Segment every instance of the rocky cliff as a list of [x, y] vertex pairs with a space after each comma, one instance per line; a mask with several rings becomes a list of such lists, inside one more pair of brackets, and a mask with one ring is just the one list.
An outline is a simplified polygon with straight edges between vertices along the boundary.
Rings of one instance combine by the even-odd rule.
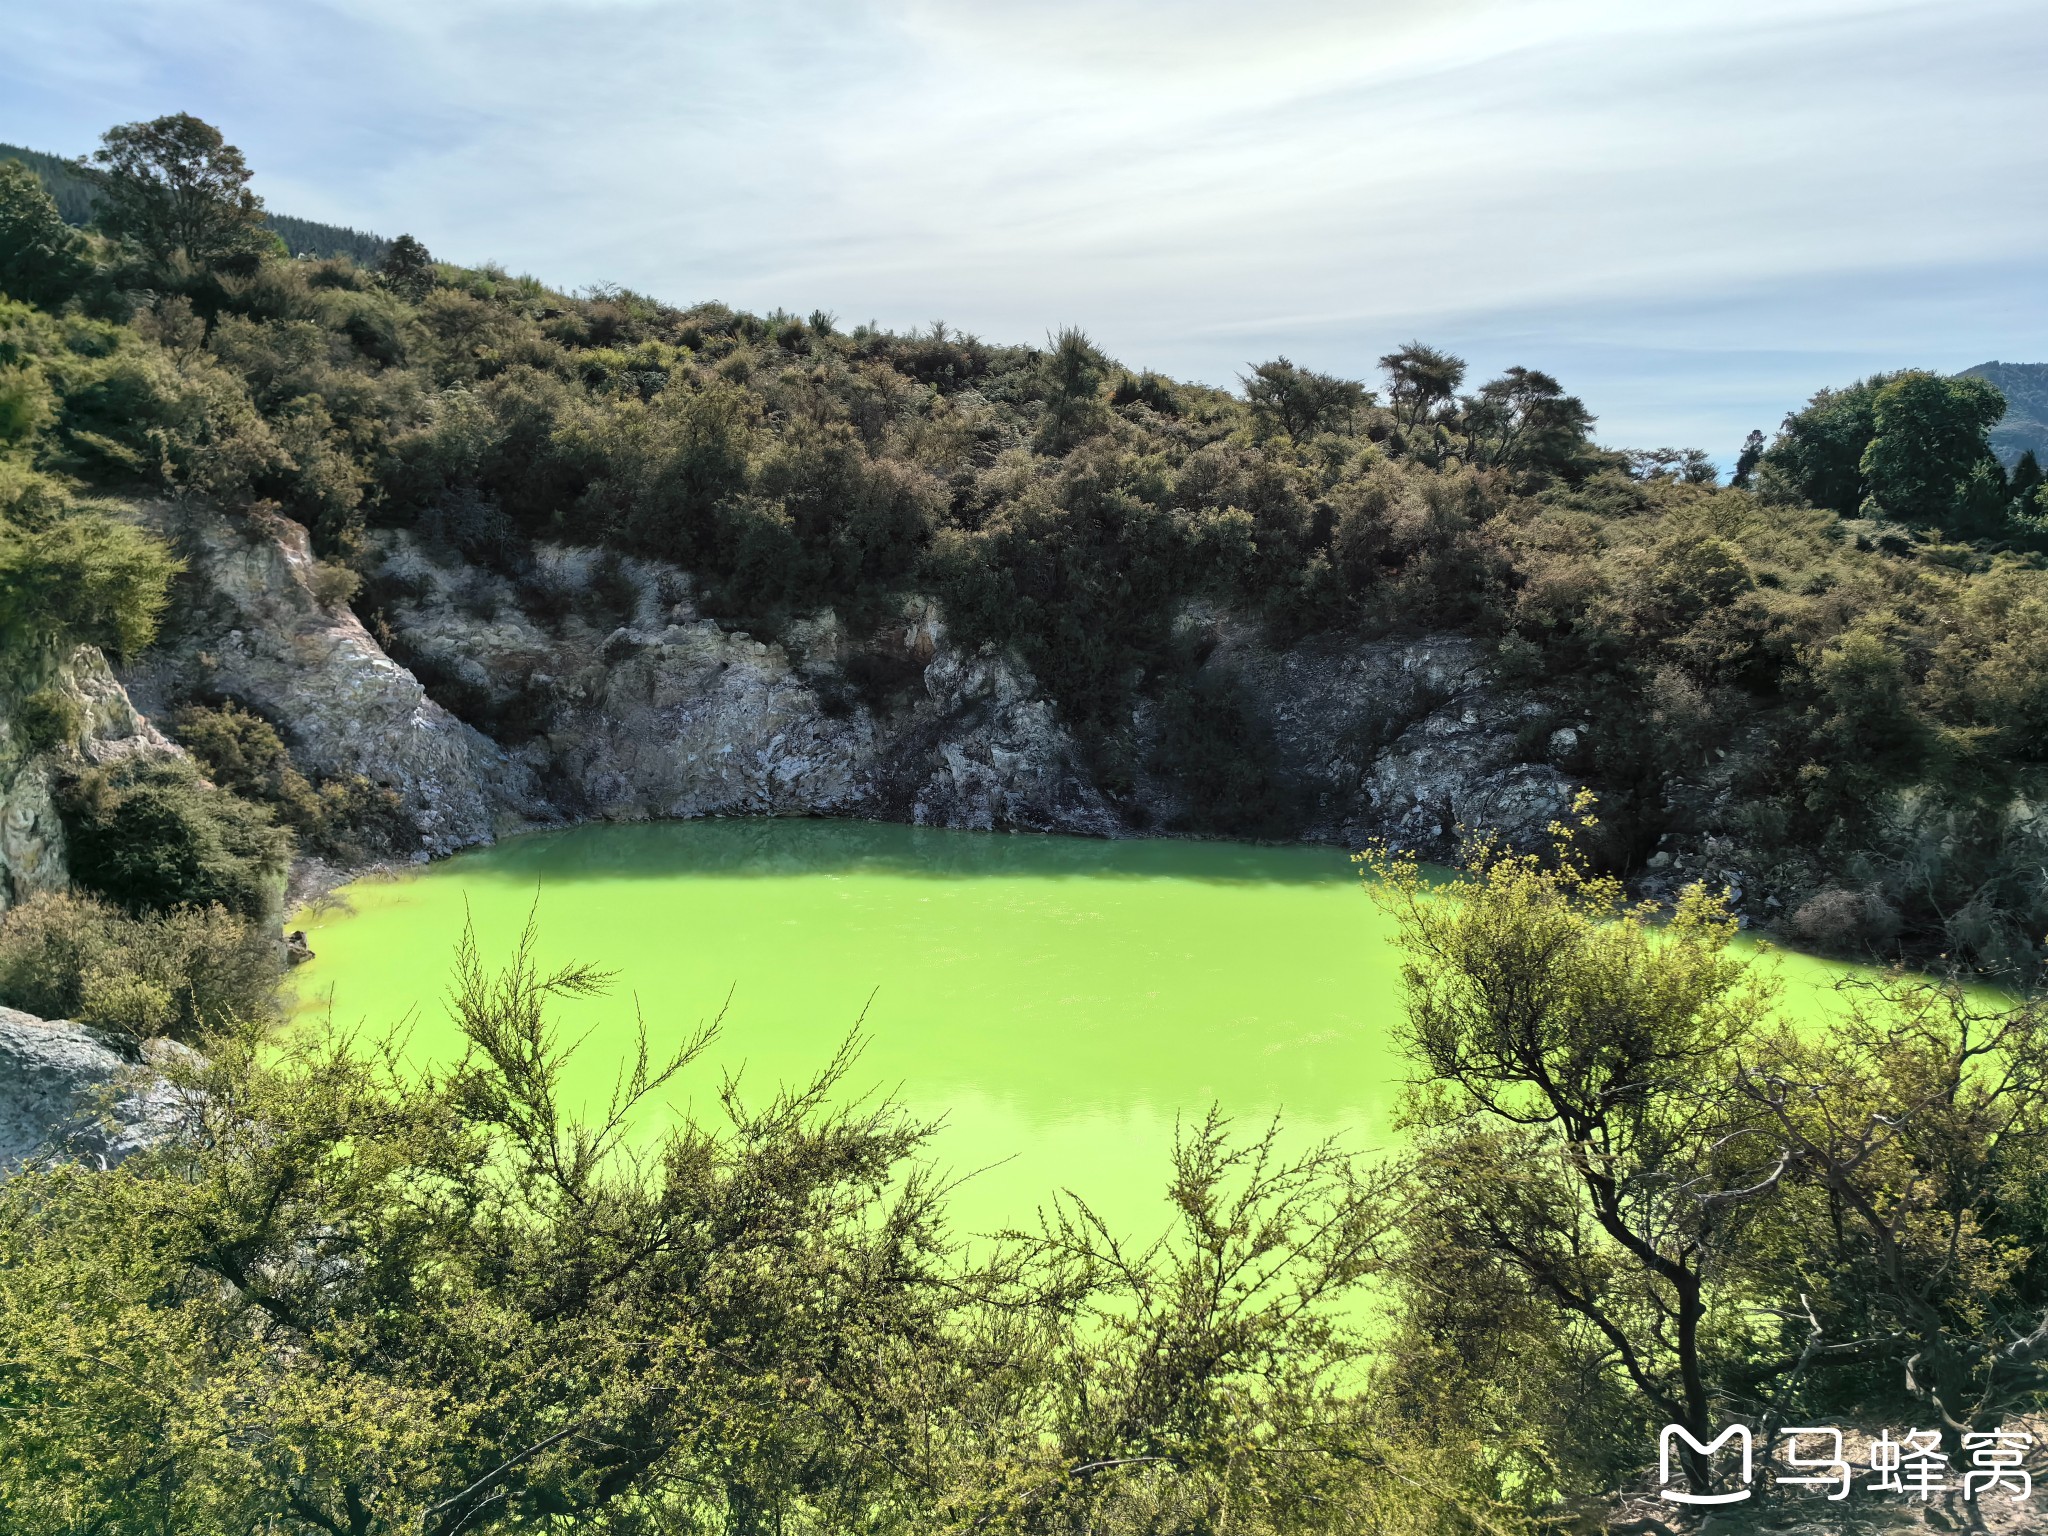
[[495, 800], [489, 783], [502, 758], [488, 742], [432, 700], [413, 675], [390, 658], [344, 603], [316, 592], [317, 567], [301, 524], [259, 511], [235, 514], [157, 506], [148, 513], [185, 561], [159, 643], [123, 678], [138, 708], [159, 716], [183, 702], [233, 700], [270, 719], [286, 733], [299, 768], [320, 776], [362, 775], [397, 791], [418, 833], [421, 856], [437, 856], [493, 838]]
[[0, 911], [38, 891], [62, 890], [68, 882], [62, 826], [53, 802], [54, 781], [64, 762], [76, 756], [98, 764], [137, 754], [181, 755], [135, 706], [97, 648], [83, 646], [62, 657], [47, 657], [29, 662], [14, 676], [0, 681]]
[[[1147, 779], [1107, 794], [1034, 680], [1008, 656], [956, 646], [935, 606], [919, 600], [857, 635], [828, 612], [791, 625], [778, 643], [726, 628], [699, 612], [685, 572], [577, 547], [544, 546], [516, 571], [496, 570], [401, 532], [380, 535], [371, 587], [357, 605], [378, 617], [376, 638], [342, 605], [321, 600], [303, 530], [279, 517], [162, 511], [162, 525], [188, 563], [174, 627], [128, 684], [146, 711], [194, 699], [234, 699], [277, 723], [307, 771], [364, 774], [399, 791], [419, 832], [418, 856], [432, 856], [515, 829], [576, 821], [748, 814], [861, 816], [959, 828], [1055, 831], [1105, 836], [1172, 825], [1180, 811], [1172, 783]], [[1268, 644], [1256, 627], [1214, 610], [1183, 617], [1202, 632], [1208, 667], [1230, 675], [1272, 739], [1277, 766], [1310, 814], [1309, 837], [1352, 842], [1380, 835], [1436, 855], [1447, 852], [1460, 825], [1488, 825], [1531, 838], [1567, 805], [1572, 783], [1554, 765], [1520, 760], [1525, 710], [1488, 690], [1478, 649], [1464, 638]]]

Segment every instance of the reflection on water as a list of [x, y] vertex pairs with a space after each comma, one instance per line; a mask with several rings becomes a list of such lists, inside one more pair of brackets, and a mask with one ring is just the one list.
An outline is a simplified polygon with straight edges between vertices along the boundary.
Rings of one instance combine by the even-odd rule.
[[1071, 837], [968, 832], [862, 821], [789, 818], [733, 818], [584, 827], [566, 835], [538, 835], [509, 840], [485, 852], [462, 855], [468, 878], [548, 882], [596, 879], [658, 880], [706, 876], [764, 878], [867, 872], [927, 877], [1148, 878], [1234, 882], [1321, 883], [1348, 877], [1351, 867], [1345, 853], [1328, 848], [1154, 839], [1105, 840]]

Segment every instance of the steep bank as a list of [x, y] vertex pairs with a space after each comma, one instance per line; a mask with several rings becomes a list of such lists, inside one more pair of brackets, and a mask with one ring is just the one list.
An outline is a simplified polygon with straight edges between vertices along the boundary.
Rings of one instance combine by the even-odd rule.
[[[992, 647], [959, 647], [935, 603], [913, 598], [872, 630], [852, 635], [830, 610], [790, 626], [780, 642], [725, 627], [701, 613], [690, 576], [671, 565], [549, 544], [518, 570], [494, 570], [399, 530], [378, 535], [369, 587], [391, 655], [345, 606], [316, 596], [317, 569], [298, 525], [270, 514], [227, 514], [158, 505], [151, 517], [188, 563], [165, 637], [126, 680], [145, 711], [230, 699], [274, 722], [307, 772], [363, 774], [399, 792], [418, 839], [404, 855], [429, 858], [515, 830], [581, 820], [743, 815], [837, 815], [971, 829], [1054, 831], [1104, 836], [1173, 828], [1182, 821], [1184, 787], [1156, 771], [1107, 786], [1027, 670]], [[1466, 637], [1350, 642], [1327, 636], [1278, 647], [1231, 613], [1192, 607], [1180, 621], [1251, 708], [1310, 839], [1351, 842], [1382, 835], [1432, 854], [1447, 853], [1460, 825], [1494, 827], [1519, 840], [1536, 836], [1566, 806], [1573, 782], [1555, 766], [1520, 753], [1532, 708], [1487, 686], [1480, 648]], [[1141, 750], [1157, 722], [1141, 707], [1130, 728]]]

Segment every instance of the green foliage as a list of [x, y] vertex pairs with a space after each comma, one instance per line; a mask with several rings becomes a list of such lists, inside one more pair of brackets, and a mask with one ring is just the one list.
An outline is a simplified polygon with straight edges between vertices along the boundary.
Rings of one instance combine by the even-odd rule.
[[84, 728], [84, 711], [77, 699], [70, 693], [56, 687], [45, 687], [28, 694], [13, 713], [23, 748], [30, 753], [52, 750], [75, 743]]
[[111, 128], [93, 156], [101, 198], [98, 221], [111, 236], [134, 243], [156, 273], [172, 273], [180, 260], [204, 270], [239, 261], [246, 263], [261, 249], [262, 202], [247, 186], [251, 173], [241, 154], [212, 126], [186, 113]]
[[165, 1035], [182, 1040], [198, 1039], [239, 1022], [268, 1019], [274, 1014], [276, 985], [283, 962], [279, 940], [261, 925], [216, 906], [132, 915], [90, 896], [42, 894], [0, 913], [0, 1002], [46, 1018], [67, 1018], [141, 1037]]
[[1846, 517], [1857, 516], [1868, 493], [1862, 457], [1876, 432], [1875, 414], [1877, 394], [1897, 375], [1876, 375], [1843, 388], [1819, 390], [1804, 409], [1788, 414], [1775, 441], [1762, 457], [1762, 465], [1779, 475], [1798, 498]]
[[1529, 1525], [1470, 1474], [1468, 1454], [1407, 1439], [1360, 1394], [1352, 1307], [1387, 1235], [1384, 1186], [1332, 1146], [1284, 1159], [1272, 1134], [1240, 1141], [1213, 1117], [1178, 1138], [1172, 1196], [1180, 1220], [1153, 1245], [1126, 1244], [1074, 1199], [973, 1265], [954, 1247], [933, 1178], [916, 1164], [928, 1131], [888, 1104], [842, 1107], [848, 1051], [811, 1083], [752, 1102], [728, 1083], [722, 1124], [685, 1119], [637, 1154], [627, 1146], [637, 1111], [690, 1068], [711, 1035], [686, 1032], [672, 1054], [629, 1062], [611, 1104], [581, 1121], [568, 1110], [555, 1003], [604, 988], [588, 968], [539, 969], [530, 930], [504, 971], [491, 971], [465, 940], [450, 1001], [470, 1048], [458, 1064], [424, 1072], [333, 1032], [215, 1034], [204, 1061], [176, 1065], [187, 1132], [103, 1175], [31, 1171], [0, 1185], [0, 1411], [0, 1495], [14, 1520], [109, 1530], [248, 1529], [513, 1533], [554, 1525], [664, 1533], [1075, 1531], [1213, 1530], [1224, 1536], [1383, 1530], [1395, 1536], [1519, 1536]]
[[[1402, 1106], [1414, 1142], [1390, 1273], [1397, 1299], [1385, 1387], [1443, 1436], [1477, 1436], [1508, 1483], [1537, 1493], [1586, 1498], [1640, 1469], [1662, 1423], [1681, 1423], [1699, 1438], [1735, 1418], [1765, 1433], [1789, 1423], [1931, 1418], [1957, 1458], [1963, 1430], [1996, 1427], [2048, 1400], [2039, 1340], [2048, 1321], [2048, 1268], [2036, 1256], [2047, 1213], [2048, 1091], [2038, 1008], [1986, 1012], [1937, 982], [1891, 980], [1871, 989], [1848, 1013], [1786, 1026], [1769, 1015], [1770, 989], [1728, 947], [1735, 928], [1723, 900], [1692, 886], [1665, 923], [1588, 869], [1581, 838], [1560, 827], [1558, 845], [1542, 860], [1476, 844], [1457, 880], [1432, 887], [1411, 861], [1374, 858], [1375, 896], [1400, 922], [1410, 1053], [1420, 1071]], [[1694, 1492], [1713, 1486], [1705, 1464], [1687, 1459]]]
[[1354, 427], [1360, 410], [1372, 397], [1359, 383], [1303, 369], [1283, 357], [1256, 367], [1251, 375], [1243, 380], [1246, 397], [1256, 415], [1269, 429], [1284, 432], [1290, 440], [1297, 443], [1326, 431], [1348, 431]]
[[1477, 464], [1538, 468], [1560, 473], [1569, 472], [1583, 454], [1594, 419], [1581, 400], [1565, 393], [1559, 381], [1541, 371], [1515, 366], [1462, 401], [1471, 461]]
[[252, 921], [275, 917], [293, 844], [289, 833], [275, 825], [270, 812], [207, 784], [184, 762], [131, 760], [79, 772], [61, 785], [57, 804], [64, 821], [71, 874], [76, 885], [138, 915], [184, 907], [218, 906]]
[[77, 161], [12, 145], [0, 144], [0, 161], [15, 161], [34, 173], [56, 205], [64, 222], [74, 227], [82, 227], [90, 223], [99, 201], [98, 190], [90, 172]]
[[[1770, 444], [1744, 450], [1745, 487], [1723, 491], [1699, 449], [1608, 452], [1591, 443], [1592, 415], [1554, 376], [1517, 366], [1469, 391], [1460, 358], [1418, 342], [1386, 354], [1381, 393], [1277, 359], [1250, 372], [1243, 397], [1119, 369], [1076, 330], [1040, 349], [993, 346], [939, 324], [908, 335], [708, 304], [680, 310], [619, 288], [566, 296], [500, 270], [437, 266], [415, 240], [373, 273], [346, 260], [175, 262], [125, 327], [0, 301], [0, 389], [13, 464], [43, 475], [275, 509], [312, 529], [325, 602], [345, 601], [346, 567], [374, 580], [375, 526], [401, 527], [491, 570], [520, 602], [545, 539], [681, 565], [699, 609], [765, 635], [832, 607], [851, 636], [872, 633], [913, 596], [938, 598], [950, 644], [1006, 648], [1029, 668], [1113, 797], [1164, 766], [1176, 797], [1213, 830], [1249, 832], [1287, 823], [1241, 762], [1193, 746], [1209, 680], [1174, 640], [1188, 613], [1214, 606], [1282, 641], [1458, 633], [1477, 642], [1497, 684], [1528, 692], [1524, 751], [1535, 761], [1571, 726], [1567, 771], [1603, 792], [1602, 856], [1635, 868], [1660, 849], [1701, 852], [1743, 874], [1747, 912], [1867, 917], [1852, 927], [1906, 950], [2029, 969], [2048, 929], [2047, 838], [2027, 809], [2048, 795], [2048, 760], [2030, 743], [2025, 689], [1972, 680], [2022, 676], [2032, 629], [2001, 637], [1980, 622], [1981, 593], [2031, 613], [2048, 524], [2034, 470], [2004, 480], [1980, 430], [1992, 397], [1972, 382], [1890, 374], [1817, 395]], [[530, 731], [535, 720], [418, 657], [436, 694], [489, 730]], [[1255, 740], [1262, 700], [1203, 726]], [[1144, 737], [1139, 720], [1163, 723], [1180, 748]]]
[[396, 793], [359, 775], [313, 782], [296, 768], [279, 733], [268, 721], [230, 702], [217, 707], [189, 706], [176, 713], [171, 728], [217, 786], [242, 800], [267, 808], [311, 850], [349, 863], [374, 854], [411, 851], [419, 838]]
[[[1769, 997], [1727, 950], [1736, 927], [1723, 904], [1694, 887], [1662, 928], [1650, 927], [1656, 909], [1629, 905], [1619, 880], [1594, 874], [1574, 835], [1594, 826], [1582, 799], [1578, 829], [1560, 828], [1549, 860], [1480, 842], [1469, 852], [1463, 879], [1434, 890], [1413, 861], [1376, 857], [1373, 893], [1398, 921], [1408, 1008], [1408, 1048], [1424, 1072], [1406, 1111], [1416, 1136], [1419, 1247], [1407, 1283], [1427, 1289], [1446, 1265], [1533, 1299], [1548, 1312], [1547, 1324], [1626, 1385], [1629, 1428], [1653, 1436], [1657, 1424], [1680, 1423], [1703, 1442], [1712, 1435], [1715, 1358], [1743, 1342], [1711, 1329], [1722, 1273], [1775, 1179], [1769, 1149], [1700, 1087], [1727, 1072], [1763, 1026]], [[1710, 1491], [1703, 1457], [1687, 1461], [1694, 1492]]]
[[1039, 387], [1045, 405], [1036, 440], [1043, 451], [1056, 455], [1064, 454], [1106, 425], [1107, 416], [1100, 392], [1108, 373], [1108, 360], [1078, 328], [1069, 327], [1059, 332], [1041, 364]]
[[396, 293], [414, 303], [421, 301], [433, 288], [436, 275], [434, 261], [424, 244], [408, 234], [402, 234], [391, 242], [377, 266], [380, 277]]
[[1449, 411], [1467, 369], [1464, 361], [1416, 340], [1378, 360], [1389, 379], [1389, 401], [1399, 425], [1412, 432], [1424, 426], [1435, 415]]
[[[133, 656], [150, 642], [178, 564], [158, 540], [100, 510], [74, 507], [49, 482], [15, 478], [11, 504], [0, 500], [0, 654], [62, 653], [80, 644], [97, 645], [117, 655]], [[10, 485], [0, 465], [0, 496], [9, 495]]]
[[2005, 400], [1995, 386], [1981, 379], [1908, 372], [1894, 376], [1876, 393], [1872, 408], [1873, 434], [1859, 461], [1874, 515], [1933, 525], [1964, 537], [1996, 535], [2004, 521], [2005, 481], [1989, 446], [1988, 430], [2005, 412]]
[[66, 226], [56, 205], [33, 172], [18, 161], [0, 161], [0, 294], [50, 310], [58, 309], [84, 292], [93, 279], [94, 269], [83, 240]]

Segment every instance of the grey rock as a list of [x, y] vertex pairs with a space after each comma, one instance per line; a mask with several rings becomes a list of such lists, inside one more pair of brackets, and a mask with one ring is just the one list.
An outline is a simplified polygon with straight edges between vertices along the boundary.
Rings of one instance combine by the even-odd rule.
[[0, 1178], [32, 1163], [71, 1159], [106, 1168], [171, 1134], [182, 1119], [186, 1100], [155, 1067], [182, 1048], [167, 1041], [151, 1041], [137, 1047], [112, 1034], [67, 1021], [45, 1021], [10, 1008], [0, 1008]]
[[503, 753], [432, 700], [412, 673], [389, 657], [346, 607], [329, 607], [316, 598], [311, 581], [317, 567], [303, 526], [262, 510], [229, 514], [190, 504], [150, 507], [152, 520], [185, 558], [189, 570], [175, 609], [175, 628], [124, 680], [140, 708], [158, 714], [187, 698], [206, 695], [233, 698], [278, 724], [301, 768], [322, 776], [361, 775], [396, 791], [419, 832], [419, 857], [436, 856], [493, 838], [492, 799], [485, 786], [504, 772]]
[[[445, 680], [491, 737], [453, 718], [344, 611], [330, 612], [314, 599], [304, 530], [276, 516], [184, 513], [171, 519], [201, 599], [160, 656], [128, 679], [146, 710], [207, 694], [238, 697], [284, 727], [301, 764], [318, 773], [360, 772], [400, 790], [421, 831], [421, 855], [437, 854], [514, 829], [577, 822], [743, 814], [861, 816], [945, 827], [1113, 835], [1177, 823], [1174, 786], [1144, 779], [1120, 801], [1106, 795], [1034, 678], [1011, 656], [956, 645], [932, 601], [913, 597], [876, 633], [852, 637], [829, 611], [787, 626], [779, 644], [723, 627], [698, 611], [692, 578], [671, 565], [546, 544], [516, 574], [485, 570], [399, 530], [378, 535], [375, 578], [385, 614], [425, 674]], [[1369, 641], [1326, 636], [1282, 648], [1226, 612], [1193, 606], [1181, 622], [1207, 630], [1210, 667], [1229, 671], [1270, 729], [1279, 766], [1311, 808], [1308, 837], [1352, 844], [1377, 836], [1437, 857], [1450, 853], [1463, 829], [1489, 827], [1525, 844], [1568, 808], [1574, 783], [1554, 766], [1517, 758], [1530, 707], [1489, 689], [1479, 647], [1460, 637]], [[1143, 705], [1133, 723], [1141, 749], [1153, 726]]]
[[[56, 780], [65, 763], [108, 763], [132, 756], [183, 757], [183, 753], [137, 711], [97, 648], [83, 645], [61, 659], [47, 660], [36, 675], [0, 683], [0, 911], [38, 892], [65, 890], [69, 879], [62, 826], [52, 798]], [[66, 696], [78, 707], [81, 725], [77, 738], [31, 751], [16, 715], [21, 697], [45, 687]]]
[[1296, 780], [1312, 807], [1308, 838], [1355, 845], [1376, 837], [1436, 858], [1452, 854], [1463, 831], [1494, 830], [1516, 845], [1533, 845], [1570, 806], [1575, 782], [1549, 765], [1518, 761], [1515, 746], [1531, 705], [1501, 695], [1487, 683], [1481, 649], [1468, 638], [1453, 636], [1367, 641], [1318, 636], [1283, 649], [1266, 643], [1255, 628], [1226, 615], [1196, 612], [1182, 621], [1205, 626], [1213, 648], [1205, 665], [1235, 674], [1241, 695], [1271, 730], [1279, 762]]

